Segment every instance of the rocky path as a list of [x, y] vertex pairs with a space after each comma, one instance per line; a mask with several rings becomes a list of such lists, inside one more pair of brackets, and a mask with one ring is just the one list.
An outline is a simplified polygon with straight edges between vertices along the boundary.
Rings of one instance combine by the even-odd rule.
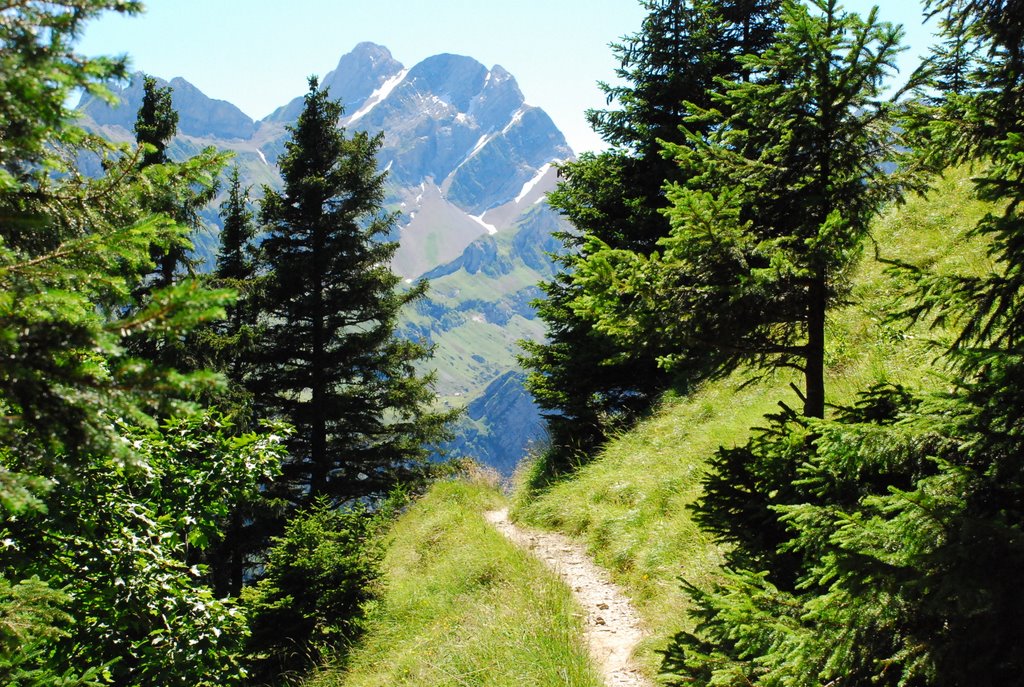
[[633, 651], [644, 635], [638, 615], [624, 594], [608, 578], [608, 574], [592, 562], [583, 547], [560, 534], [524, 529], [510, 522], [507, 509], [485, 513], [487, 520], [514, 543], [531, 552], [561, 577], [572, 590], [578, 603], [585, 611], [585, 634], [593, 660], [600, 668], [608, 687], [654, 687], [652, 683], [639, 672], [631, 658]]

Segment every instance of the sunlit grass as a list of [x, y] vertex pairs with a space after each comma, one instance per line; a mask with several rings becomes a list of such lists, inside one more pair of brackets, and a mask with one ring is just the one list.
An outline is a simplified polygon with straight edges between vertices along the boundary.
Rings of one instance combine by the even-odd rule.
[[601, 683], [590, 664], [583, 644], [581, 621], [568, 589], [529, 555], [516, 548], [484, 521], [481, 513], [504, 502], [495, 489], [465, 482], [440, 482], [400, 520], [394, 530], [385, 565], [387, 577], [385, 594], [371, 613], [368, 633], [353, 653], [347, 670], [329, 668], [310, 682], [311, 687], [460, 686], [517, 687], [521, 685], [596, 687]]

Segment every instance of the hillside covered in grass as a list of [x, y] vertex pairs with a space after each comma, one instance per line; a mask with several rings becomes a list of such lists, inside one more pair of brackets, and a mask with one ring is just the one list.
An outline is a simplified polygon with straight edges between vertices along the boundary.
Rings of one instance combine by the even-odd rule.
[[[758, 379], [751, 369], [740, 369], [687, 395], [668, 393], [651, 416], [615, 438], [598, 454], [582, 456], [577, 470], [551, 484], [541, 484], [542, 465], [523, 463], [513, 493], [513, 516], [528, 524], [567, 533], [585, 543], [591, 554], [629, 594], [646, 622], [649, 635], [637, 658], [650, 677], [659, 674], [663, 652], [674, 633], [692, 628], [691, 601], [680, 580], [705, 588], [718, 580], [724, 552], [694, 521], [692, 505], [700, 499], [709, 460], [720, 446], [742, 445], [780, 402], [793, 403], [792, 376], [778, 374]], [[526, 679], [524, 671], [543, 671], [548, 657], [567, 662], [578, 648], [573, 607], [550, 579], [535, 580], [539, 570], [486, 526], [479, 513], [502, 503], [502, 497], [472, 484], [442, 483], [410, 511], [392, 533], [383, 598], [371, 611], [369, 631], [347, 670], [339, 668], [321, 676], [313, 685], [352, 686], [395, 684], [555, 684], [584, 685], [594, 678], [584, 670], [566, 682]], [[828, 384], [837, 405], [852, 402], [856, 391], [883, 382], [905, 385], [926, 393], [947, 387], [949, 373], [936, 359], [947, 342], [944, 331], [920, 326], [907, 329], [887, 316], [906, 306], [906, 282], [886, 261], [912, 261], [940, 273], [981, 272], [990, 263], [984, 244], [968, 231], [990, 207], [970, 199], [972, 170], [964, 168], [946, 174], [928, 195], [888, 209], [873, 225], [871, 241], [856, 269], [848, 304], [834, 312], [829, 322]], [[507, 653], [513, 643], [543, 642], [545, 647]], [[522, 596], [525, 606], [514, 610], [524, 588], [556, 601]]]
[[[565, 531], [586, 541], [598, 562], [613, 572], [615, 579], [628, 589], [653, 632], [642, 662], [656, 672], [668, 637], [693, 622], [687, 618], [688, 600], [679, 579], [701, 586], [713, 583], [722, 556], [717, 545], [694, 523], [691, 507], [701, 496], [707, 462], [719, 446], [739, 446], [749, 438], [752, 428], [765, 425], [764, 415], [778, 410], [778, 402], [795, 403], [796, 396], [789, 386], [795, 375], [778, 374], [756, 381], [754, 371], [742, 368], [723, 380], [709, 383], [689, 396], [667, 396], [651, 417], [609, 443], [599, 455], [583, 457], [585, 464], [568, 478], [542, 489], [521, 488], [514, 514], [532, 524]], [[906, 283], [878, 258], [912, 261], [940, 272], [977, 272], [989, 266], [985, 245], [967, 234], [988, 207], [969, 198], [971, 170], [950, 171], [926, 197], [911, 197], [905, 206], [891, 207], [874, 225], [871, 241], [858, 267], [848, 305], [834, 312], [829, 322], [828, 385], [836, 404], [853, 402], [856, 391], [884, 381], [930, 391], [946, 388], [949, 372], [936, 362], [947, 339], [944, 332], [920, 326], [907, 329], [887, 317], [905, 307]]]

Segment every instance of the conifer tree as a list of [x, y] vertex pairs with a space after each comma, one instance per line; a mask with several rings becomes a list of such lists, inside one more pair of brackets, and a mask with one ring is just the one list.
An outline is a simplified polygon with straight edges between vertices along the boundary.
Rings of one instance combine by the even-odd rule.
[[248, 208], [249, 198], [249, 188], [242, 188], [239, 169], [236, 164], [229, 175], [227, 196], [221, 207], [222, 230], [220, 235], [221, 247], [217, 255], [215, 272], [218, 278], [242, 281], [252, 279], [256, 274], [257, 261], [254, 240], [256, 233], [253, 214]]
[[258, 321], [258, 297], [264, 280], [259, 274], [260, 251], [255, 241], [256, 229], [253, 212], [249, 208], [249, 189], [242, 187], [237, 164], [229, 174], [227, 196], [220, 208], [222, 224], [220, 242], [213, 277], [218, 284], [235, 290], [238, 295], [236, 302], [228, 308], [228, 316], [214, 328], [218, 339], [213, 345], [225, 355], [217, 355], [217, 368], [222, 370], [235, 385], [244, 387], [251, 358]]
[[[204, 365], [224, 375], [226, 384], [203, 397], [203, 401], [218, 408], [232, 419], [234, 432], [241, 435], [257, 426], [253, 396], [250, 386], [257, 344], [260, 338], [259, 297], [266, 277], [259, 274], [259, 250], [255, 243], [256, 229], [253, 212], [249, 208], [249, 189], [242, 186], [237, 165], [229, 173], [227, 195], [220, 207], [222, 227], [216, 265], [209, 282], [219, 288], [232, 289], [237, 299], [226, 308], [226, 317], [198, 331], [188, 342]], [[269, 535], [264, 526], [279, 507], [265, 489], [260, 494], [237, 504], [223, 517], [223, 535], [205, 555], [204, 561], [208, 566], [218, 595], [236, 597], [241, 593], [245, 577], [269, 546]]]
[[400, 279], [390, 271], [389, 262], [398, 244], [381, 240], [393, 227], [396, 215], [382, 210], [385, 174], [377, 172], [375, 156], [383, 140], [359, 131], [348, 137], [337, 127], [342, 108], [312, 78], [302, 111], [279, 163], [285, 184], [281, 193], [266, 188], [261, 215], [268, 236], [263, 244], [271, 277], [263, 307], [267, 326], [254, 385], [261, 405], [297, 426], [284, 476], [294, 502], [307, 502], [322, 495], [336, 502], [386, 492], [397, 480], [417, 475], [427, 454], [426, 444], [441, 437], [450, 414], [434, 412], [429, 378], [418, 375], [414, 366], [428, 355], [423, 346], [396, 338], [394, 330], [399, 309], [424, 293], [425, 283], [399, 292]]
[[155, 164], [164, 164], [170, 161], [166, 152], [168, 144], [177, 131], [179, 116], [172, 104], [172, 90], [169, 86], [159, 87], [154, 77], [146, 75], [143, 81], [143, 101], [138, 112], [134, 128], [137, 143], [144, 148], [141, 165], [145, 167]]
[[[778, 25], [778, 1], [643, 0], [642, 6], [649, 11], [640, 31], [613, 48], [621, 64], [616, 73], [623, 85], [601, 84], [609, 100], [619, 109], [587, 112], [591, 125], [613, 149], [601, 154], [586, 153], [560, 170], [564, 180], [548, 199], [578, 230], [561, 236], [567, 251], [558, 258], [563, 270], [552, 282], [542, 285], [547, 298], [538, 304], [538, 313], [548, 326], [546, 343], [525, 343], [524, 365], [531, 370], [528, 386], [542, 408], [550, 412], [547, 419], [555, 453], [565, 454], [592, 446], [604, 439], [610, 421], [627, 419], [646, 409], [671, 380], [658, 366], [658, 358], [665, 353], [653, 338], [650, 345], [635, 340], [626, 345], [597, 326], [596, 315], [571, 307], [583, 288], [575, 275], [580, 264], [588, 259], [590, 239], [597, 239], [611, 247], [647, 254], [656, 249], [658, 240], [669, 233], [669, 223], [661, 212], [668, 204], [662, 188], [667, 181], [681, 180], [681, 168], [661, 154], [663, 142], [685, 143], [679, 128], [695, 110], [691, 103], [706, 107], [718, 79], [741, 76], [740, 56], [766, 48]], [[698, 376], [698, 368], [682, 376]], [[565, 462], [568, 455], [553, 458]]]
[[951, 0], [930, 5], [943, 14], [944, 42], [937, 55], [957, 62], [955, 80], [948, 69], [936, 72], [936, 89], [921, 95], [928, 108], [915, 109], [909, 125], [919, 146], [911, 156], [936, 166], [965, 159], [986, 161], [975, 183], [978, 196], [994, 204], [974, 232], [990, 242], [995, 267], [988, 275], [935, 276], [918, 267], [918, 304], [904, 314], [957, 327], [958, 335], [948, 356], [961, 378], [940, 395], [916, 397], [901, 389], [876, 387], [862, 394], [860, 402], [826, 421], [781, 415], [747, 446], [720, 456], [701, 509], [704, 524], [730, 546], [732, 566], [714, 589], [690, 589], [697, 602], [698, 631], [679, 635], [666, 654], [666, 669], [681, 676], [680, 684], [831, 684], [990, 686], [1018, 683], [1024, 667], [1024, 595], [1016, 581], [1024, 561], [1024, 475], [1020, 378], [1024, 370], [1020, 336], [1022, 200], [1020, 99], [1022, 95], [1024, 42], [1019, 3]]
[[614, 248], [594, 236], [588, 248], [591, 258], [579, 265], [577, 280], [586, 287], [572, 307], [581, 312], [597, 312], [602, 329], [628, 342], [646, 338], [661, 339], [663, 348], [678, 347], [665, 359], [678, 366], [709, 357], [726, 370], [744, 359], [769, 367], [794, 367], [804, 372], [803, 409], [807, 416], [822, 417], [825, 409], [824, 376], [825, 319], [828, 308], [843, 292], [847, 270], [854, 263], [870, 220], [884, 204], [899, 197], [906, 179], [887, 173], [884, 164], [896, 157], [896, 138], [891, 129], [894, 102], [880, 99], [881, 89], [898, 50], [900, 31], [871, 15], [864, 20], [840, 11], [836, 2], [816, 2], [816, 17], [792, 3], [784, 4], [787, 25], [773, 48], [743, 61], [752, 78], [733, 82], [713, 99], [714, 109], [694, 108], [698, 128], [690, 131], [688, 143], [668, 145], [686, 178], [668, 187], [670, 235], [660, 241], [661, 251], [650, 256]]

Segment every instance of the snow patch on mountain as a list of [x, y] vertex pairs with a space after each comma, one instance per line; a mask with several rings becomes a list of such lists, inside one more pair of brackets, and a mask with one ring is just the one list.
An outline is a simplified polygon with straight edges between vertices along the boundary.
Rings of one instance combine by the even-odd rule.
[[519, 108], [515, 113], [512, 118], [504, 128], [501, 134], [506, 134], [522, 121], [523, 117], [528, 109], [532, 109], [530, 107], [524, 104], [524, 106]]
[[479, 139], [472, 150], [466, 156], [465, 160], [471, 159], [473, 157], [490, 141], [493, 136], [490, 134], [483, 134]]
[[384, 83], [369, 96], [360, 109], [347, 120], [347, 124], [351, 125], [366, 115], [377, 105], [389, 96], [392, 91], [403, 81], [409, 72], [409, 68], [405, 68]]
[[493, 225], [488, 223], [483, 219], [484, 215], [483, 214], [479, 215], [470, 215], [470, 218], [485, 228], [488, 234], [493, 235], [498, 233], [498, 229]]
[[532, 179], [525, 183], [520, 192], [517, 196], [514, 201], [516, 203], [523, 201], [528, 194], [534, 189], [552, 167], [552, 163], [548, 162], [540, 168]]

